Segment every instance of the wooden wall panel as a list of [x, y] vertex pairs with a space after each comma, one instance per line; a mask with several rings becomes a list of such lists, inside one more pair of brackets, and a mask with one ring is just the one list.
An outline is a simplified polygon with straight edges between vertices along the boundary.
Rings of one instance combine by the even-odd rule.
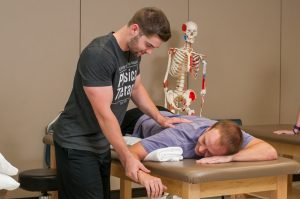
[[[190, 0], [190, 20], [194, 20], [198, 24], [199, 33], [194, 46], [194, 50], [202, 53], [207, 54], [208, 65], [207, 70], [207, 91], [206, 102], [203, 115], [212, 118], [241, 118], [245, 124], [254, 124], [277, 123], [279, 111], [280, 67], [280, 0], [275, 0], [258, 1], [260, 0], [247, 1], [227, 0], [229, 1], [206, 0]], [[191, 81], [191, 87], [200, 88], [200, 81]], [[199, 100], [195, 107], [199, 110]]]
[[289, 123], [293, 124], [296, 122], [297, 112], [300, 107], [300, 68], [299, 60], [300, 50], [300, 11], [300, 0], [283, 0], [282, 7], [282, 30], [281, 51], [282, 55], [281, 64], [281, 108], [280, 123]]
[[[79, 50], [79, 0], [73, 1], [43, 1], [29, 0], [25, 1], [11, 0], [5, 0], [0, 2], [0, 22], [1, 26], [0, 37], [0, 41], [1, 45], [0, 50], [0, 88], [1, 92], [0, 103], [0, 152], [14, 165], [21, 171], [27, 169], [38, 168], [43, 166], [44, 154], [44, 146], [42, 142], [45, 127], [56, 115], [63, 107], [69, 94], [76, 62]], [[37, 193], [22, 192], [19, 188], [19, 191], [9, 192], [9, 198], [23, 197]]]

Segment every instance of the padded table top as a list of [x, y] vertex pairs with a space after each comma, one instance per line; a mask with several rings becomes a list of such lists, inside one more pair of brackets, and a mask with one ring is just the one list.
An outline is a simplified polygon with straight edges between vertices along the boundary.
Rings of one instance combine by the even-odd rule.
[[270, 124], [266, 125], [256, 125], [242, 126], [242, 129], [248, 133], [258, 138], [262, 139], [266, 139], [274, 141], [283, 142], [291, 144], [295, 144], [300, 145], [300, 135], [293, 136], [291, 135], [286, 135], [284, 134], [280, 135], [272, 133], [273, 131], [280, 130], [288, 130], [292, 129], [293, 125], [287, 124]]
[[[269, 161], [249, 162], [234, 162], [218, 164], [196, 164], [195, 159], [184, 159], [183, 161], [175, 162], [142, 162], [153, 174], [191, 183], [196, 184], [202, 182], [217, 181], [222, 180], [239, 179], [259, 177], [274, 176], [290, 174], [296, 174], [300, 173], [300, 163], [293, 160], [286, 158], [280, 157], [276, 160]], [[120, 164], [115, 152], [112, 153], [113, 159], [113, 163]]]

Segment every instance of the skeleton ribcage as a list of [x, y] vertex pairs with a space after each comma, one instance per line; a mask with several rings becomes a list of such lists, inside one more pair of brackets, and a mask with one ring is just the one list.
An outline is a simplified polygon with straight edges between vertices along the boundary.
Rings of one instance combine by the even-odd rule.
[[177, 78], [183, 74], [184, 74], [185, 71], [187, 71], [188, 65], [188, 57], [185, 51], [180, 50], [176, 50], [172, 58], [171, 63], [169, 74], [172, 76]]
[[200, 55], [192, 52], [191, 56], [192, 56], [191, 68], [190, 72], [193, 76], [195, 79], [198, 75], [198, 73], [200, 69], [200, 63], [201, 59]]

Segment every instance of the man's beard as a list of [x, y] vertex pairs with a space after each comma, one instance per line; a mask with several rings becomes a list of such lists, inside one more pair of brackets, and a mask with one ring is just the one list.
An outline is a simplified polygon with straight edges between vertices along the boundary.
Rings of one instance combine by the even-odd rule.
[[141, 56], [139, 54], [140, 52], [138, 48], [137, 47], [138, 42], [140, 37], [142, 36], [140, 34], [134, 37], [129, 41], [127, 45], [128, 45], [129, 51], [137, 56]]

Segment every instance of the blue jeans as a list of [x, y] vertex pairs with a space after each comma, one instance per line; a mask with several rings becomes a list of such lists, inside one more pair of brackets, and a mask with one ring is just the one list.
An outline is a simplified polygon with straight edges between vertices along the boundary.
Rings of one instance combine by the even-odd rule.
[[58, 193], [59, 199], [110, 199], [110, 173], [111, 155], [110, 150], [103, 154], [99, 154], [87, 151], [72, 149], [63, 148], [56, 143], [55, 143], [57, 174], [59, 184], [59, 188]]

